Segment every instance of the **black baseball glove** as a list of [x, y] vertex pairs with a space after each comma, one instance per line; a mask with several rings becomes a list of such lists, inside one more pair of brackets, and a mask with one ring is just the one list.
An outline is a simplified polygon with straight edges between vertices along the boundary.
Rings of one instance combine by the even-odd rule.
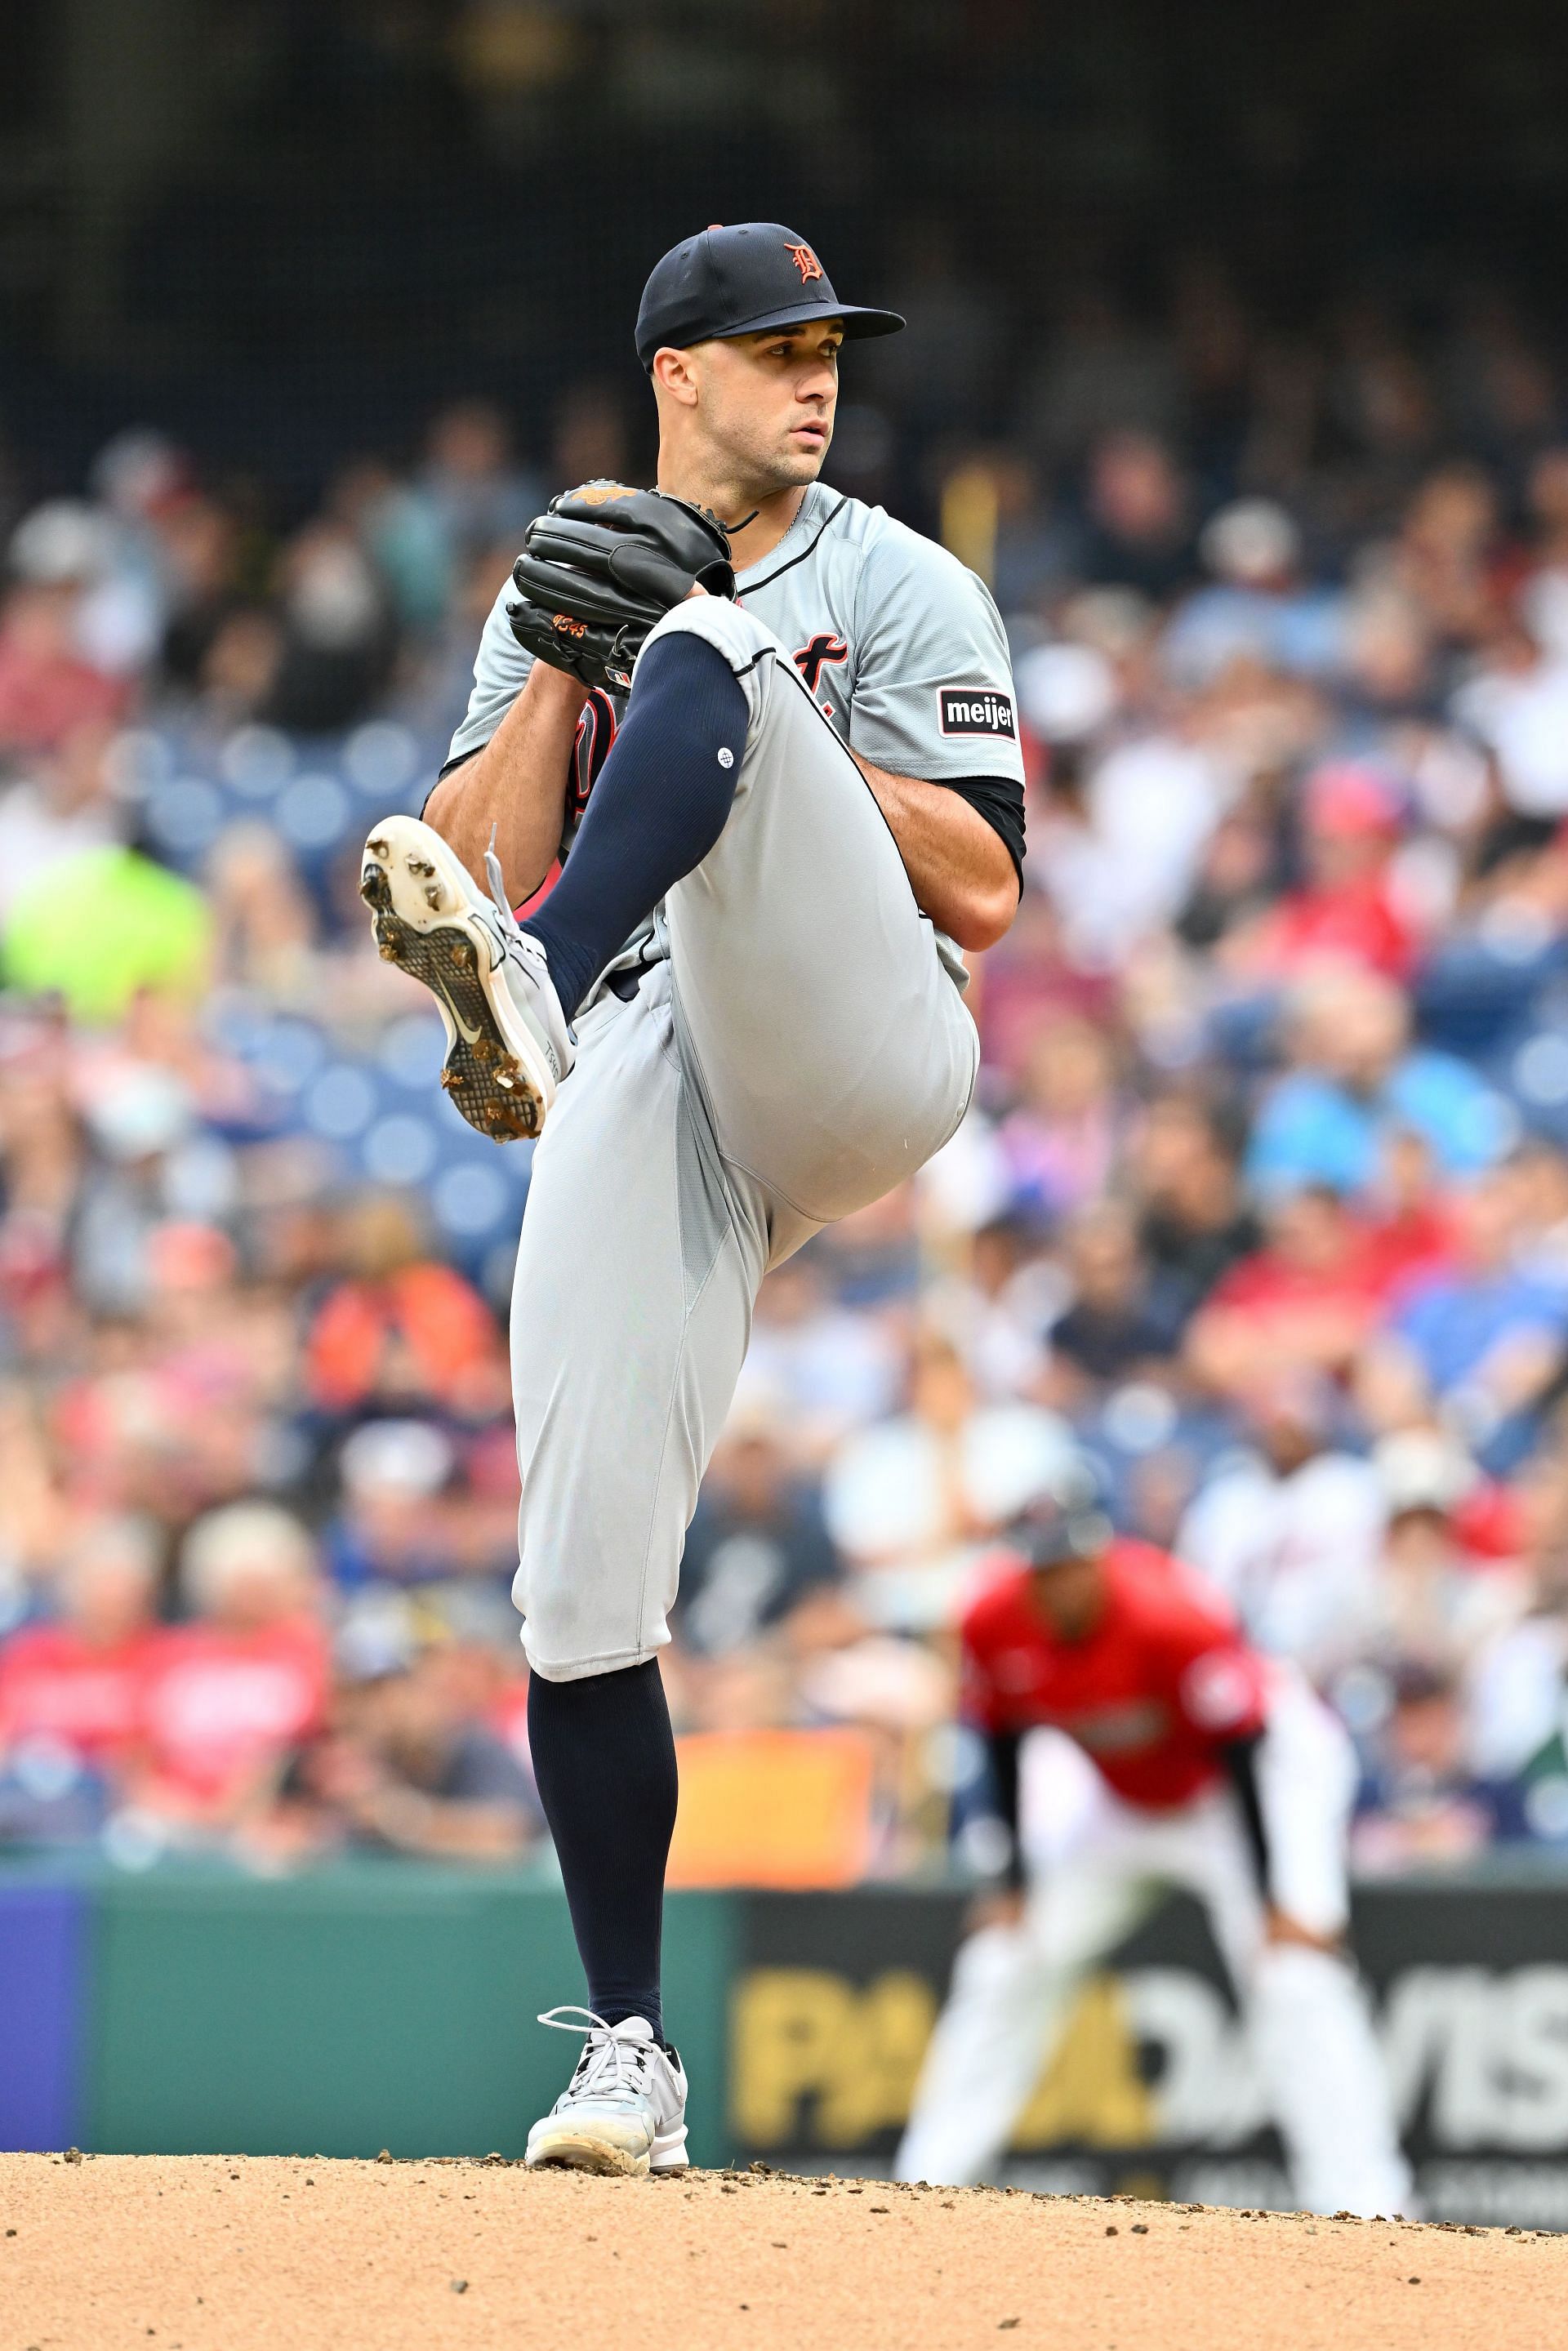
[[590, 686], [625, 691], [636, 655], [654, 624], [698, 583], [710, 593], [733, 599], [735, 580], [727, 535], [713, 513], [671, 495], [598, 480], [561, 495], [530, 526], [512, 575], [520, 598], [507, 608], [513, 633], [526, 651]]

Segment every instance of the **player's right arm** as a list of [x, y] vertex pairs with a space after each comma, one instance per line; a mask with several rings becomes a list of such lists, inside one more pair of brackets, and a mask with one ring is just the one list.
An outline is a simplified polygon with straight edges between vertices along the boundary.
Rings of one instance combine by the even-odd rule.
[[423, 810], [424, 820], [445, 840], [483, 887], [484, 857], [493, 837], [511, 903], [517, 906], [534, 893], [556, 860], [562, 840], [578, 724], [588, 695], [573, 677], [529, 658], [512, 635], [505, 607], [515, 592], [508, 580], [486, 620], [476, 661], [475, 682], [465, 716], [453, 739], [449, 759]]

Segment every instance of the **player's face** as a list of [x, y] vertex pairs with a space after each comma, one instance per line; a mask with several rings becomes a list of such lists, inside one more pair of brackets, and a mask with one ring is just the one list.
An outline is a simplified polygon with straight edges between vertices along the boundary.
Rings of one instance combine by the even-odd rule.
[[838, 355], [843, 334], [837, 320], [827, 320], [767, 333], [714, 340], [701, 348], [700, 402], [704, 425], [716, 457], [758, 496], [812, 482], [820, 472], [831, 443], [838, 391]]
[[1031, 1580], [1033, 1603], [1054, 1631], [1063, 1639], [1071, 1640], [1085, 1636], [1097, 1622], [1103, 1604], [1104, 1582], [1102, 1562], [1098, 1556], [1071, 1558], [1033, 1571]]

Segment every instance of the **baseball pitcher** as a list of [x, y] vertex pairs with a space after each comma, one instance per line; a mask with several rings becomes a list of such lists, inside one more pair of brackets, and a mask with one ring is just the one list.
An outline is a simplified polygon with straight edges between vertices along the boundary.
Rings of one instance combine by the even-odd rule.
[[[735, 1390], [760, 1279], [818, 1230], [896, 1186], [950, 1137], [968, 1105], [978, 1058], [960, 951], [992, 944], [1016, 912], [1023, 844], [1022, 778], [1006, 642], [987, 590], [938, 546], [819, 481], [832, 434], [842, 341], [900, 329], [897, 316], [841, 302], [809, 243], [779, 224], [711, 227], [666, 254], [646, 284], [635, 339], [659, 411], [658, 489], [586, 484], [540, 517], [481, 637], [471, 704], [422, 820], [389, 819], [367, 841], [362, 883], [382, 951], [435, 993], [450, 1040], [443, 1080], [470, 1123], [498, 1138], [539, 1134], [516, 1271], [512, 1364], [522, 1489], [516, 1594], [530, 1667], [529, 1742], [588, 1981], [588, 2009], [550, 2012], [584, 2042], [569, 2089], [529, 2135], [528, 2160], [636, 2174], [685, 2163], [685, 2075], [663, 2028], [659, 1967], [664, 1871], [677, 1804], [674, 1747], [657, 1661], [701, 1477]], [[537, 912], [513, 918], [564, 852], [562, 875]]]
[[[1007, 1879], [958, 1952], [949, 1997], [928, 2051], [897, 2165], [900, 2179], [967, 2185], [985, 2176], [1006, 2148], [1080, 1982], [1175, 1887], [1199, 1899], [1237, 1990], [1303, 2207], [1395, 2216], [1410, 2193], [1377, 2045], [1343, 1939], [1348, 1920], [1344, 1835], [1356, 1775], [1348, 1737], [1301, 1679], [1250, 1650], [1216, 1593], [1166, 1554], [1113, 1536], [1086, 1464], [1074, 1465], [1029, 1514], [1017, 1559], [973, 1602], [961, 1628], [967, 1715], [988, 1740], [998, 1811], [1012, 1858]], [[1019, 1831], [1019, 1746], [1027, 1730], [1048, 1723], [1069, 1734], [1095, 1765], [1095, 1792], [1040, 1880], [1026, 1891]]]

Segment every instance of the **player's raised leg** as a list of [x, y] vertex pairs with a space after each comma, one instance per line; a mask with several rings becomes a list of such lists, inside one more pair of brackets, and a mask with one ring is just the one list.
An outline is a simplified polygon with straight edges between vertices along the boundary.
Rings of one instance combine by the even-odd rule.
[[958, 1125], [972, 1092], [979, 1054], [974, 1024], [915, 899], [896, 841], [861, 770], [821, 716], [777, 640], [751, 613], [713, 599], [696, 599], [670, 612], [650, 640], [649, 653], [694, 640], [718, 651], [745, 686], [751, 716], [745, 761], [727, 822], [705, 858], [668, 893], [665, 909], [681, 1051], [709, 1102], [716, 1141], [727, 1163], [756, 1176], [788, 1214], [823, 1224], [867, 1205], [917, 1171]]

